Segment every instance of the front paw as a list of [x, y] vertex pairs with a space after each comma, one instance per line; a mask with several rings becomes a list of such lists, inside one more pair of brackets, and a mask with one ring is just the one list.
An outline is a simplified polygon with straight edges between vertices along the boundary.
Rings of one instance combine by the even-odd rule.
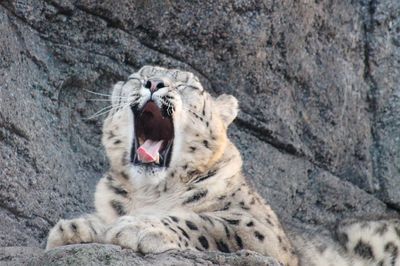
[[50, 230], [46, 246], [46, 250], [60, 246], [65, 245], [71, 244], [86, 243], [94, 242], [97, 237], [98, 232], [94, 228], [92, 224], [87, 220], [83, 218], [76, 218], [78, 219], [66, 220], [61, 220]]
[[162, 223], [150, 218], [141, 218], [141, 219], [129, 216], [122, 217], [105, 232], [105, 243], [110, 243], [122, 246], [144, 254], [151, 253], [159, 253], [174, 249], [180, 249], [181, 246], [177, 235], [167, 229]]

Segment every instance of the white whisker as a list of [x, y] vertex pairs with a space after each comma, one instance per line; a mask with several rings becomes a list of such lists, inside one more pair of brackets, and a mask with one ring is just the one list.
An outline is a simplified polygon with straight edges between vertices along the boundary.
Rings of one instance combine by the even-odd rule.
[[113, 107], [114, 106], [111, 105], [107, 106], [101, 109], [94, 114], [84, 119], [86, 120], [90, 120], [94, 118], [104, 114], [107, 113], [113, 109]]
[[167, 113], [168, 115], [172, 115], [173, 111], [173, 105], [169, 102], [168, 102], [165, 100], [161, 98], [160, 97], [160, 102], [165, 105], [167, 106]]
[[[112, 105], [111, 107], [109, 106], [105, 108], [104, 108], [93, 115], [87, 118], [88, 119], [92, 119], [99, 116], [106, 114], [115, 109], [116, 113], [120, 112], [122, 110], [126, 107], [130, 105], [131, 104], [125, 104], [127, 105], [122, 105], [114, 107]], [[110, 109], [107, 109], [108, 108]]]
[[110, 94], [106, 94], [95, 92], [85, 89], [84, 89], [86, 92], [96, 95], [107, 97], [120, 98], [124, 98], [124, 99], [128, 97], [125, 96], [113, 96]]
[[110, 102], [113, 100], [109, 99], [85, 99], [88, 101], [93, 101], [106, 102]]

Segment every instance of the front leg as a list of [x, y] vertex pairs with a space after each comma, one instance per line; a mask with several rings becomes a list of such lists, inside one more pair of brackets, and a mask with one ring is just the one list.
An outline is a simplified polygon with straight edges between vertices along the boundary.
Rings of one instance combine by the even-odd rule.
[[[199, 215], [195, 213], [176, 213], [166, 216], [124, 216], [119, 219], [106, 230], [104, 239], [106, 243], [116, 244], [143, 253], [158, 253], [173, 249], [181, 250], [185, 250], [189, 249], [202, 251], [207, 250], [218, 250], [224, 252], [229, 252], [244, 248], [243, 243], [239, 236], [234, 235], [234, 230], [228, 222], [212, 214], [205, 214]], [[236, 242], [228, 242], [233, 236]]]
[[[137, 217], [131, 216], [124, 216], [120, 218], [105, 231], [104, 236], [104, 243], [107, 243], [119, 245], [123, 247], [129, 248], [137, 252], [144, 253], [160, 253], [168, 250], [177, 249], [182, 249], [182, 245], [180, 242], [180, 237], [167, 228], [165, 226], [157, 216], [141, 216]], [[187, 243], [186, 247], [188, 247]]]
[[100, 242], [102, 239], [102, 235], [104, 231], [105, 226], [102, 220], [98, 216], [94, 214], [90, 214], [82, 217], [69, 220], [61, 220], [50, 230], [46, 246], [46, 250], [60, 246], [65, 245], [72, 244], [85, 243]]
[[121, 218], [105, 232], [105, 242], [120, 245], [144, 253], [157, 253], [172, 249], [183, 250], [189, 249], [203, 251], [210, 251], [233, 252], [243, 249], [248, 249], [260, 252], [262, 254], [272, 256], [288, 265], [297, 265], [297, 259], [294, 254], [291, 246], [283, 232], [279, 231], [278, 224], [272, 226], [253, 217], [247, 213], [241, 213], [239, 212], [231, 213], [223, 211], [199, 214], [183, 210], [180, 212], [174, 212], [167, 216], [136, 216], [138, 217], [125, 216]]

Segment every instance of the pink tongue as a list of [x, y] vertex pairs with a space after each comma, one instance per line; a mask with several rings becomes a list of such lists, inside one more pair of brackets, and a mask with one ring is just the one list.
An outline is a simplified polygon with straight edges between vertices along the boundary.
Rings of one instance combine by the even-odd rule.
[[158, 162], [159, 158], [159, 151], [163, 142], [163, 140], [157, 141], [153, 141], [149, 139], [147, 139], [137, 150], [138, 158], [141, 162], [145, 163]]

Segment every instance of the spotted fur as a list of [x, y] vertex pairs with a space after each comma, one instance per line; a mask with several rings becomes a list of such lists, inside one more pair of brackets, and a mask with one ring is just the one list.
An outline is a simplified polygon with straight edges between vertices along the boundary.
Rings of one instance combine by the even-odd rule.
[[[227, 136], [227, 128], [237, 115], [238, 109], [237, 99], [224, 94], [216, 98], [205, 92], [196, 76], [189, 72], [146, 66], [129, 77], [127, 81], [117, 83], [114, 87], [112, 97], [113, 108], [104, 123], [102, 141], [110, 162], [110, 170], [98, 183], [95, 195], [96, 213], [71, 220], [61, 220], [50, 232], [47, 245], [47, 249], [67, 244], [89, 242], [112, 243], [144, 253], [157, 253], [172, 249], [187, 250], [231, 252], [243, 249], [248, 249], [274, 257], [284, 265], [399, 265], [400, 226], [398, 221], [369, 222], [364, 227], [358, 223], [345, 224], [338, 229], [339, 242], [328, 241], [324, 243], [298, 236], [289, 239], [273, 210], [246, 182], [241, 170], [242, 162], [239, 152]], [[164, 168], [133, 164], [131, 158], [132, 147], [134, 139], [134, 114], [131, 109], [141, 109], [151, 97], [165, 115], [172, 115], [174, 130], [174, 143], [169, 167]], [[168, 85], [160, 88], [152, 94], [144, 85], [149, 78], [158, 78]]]

